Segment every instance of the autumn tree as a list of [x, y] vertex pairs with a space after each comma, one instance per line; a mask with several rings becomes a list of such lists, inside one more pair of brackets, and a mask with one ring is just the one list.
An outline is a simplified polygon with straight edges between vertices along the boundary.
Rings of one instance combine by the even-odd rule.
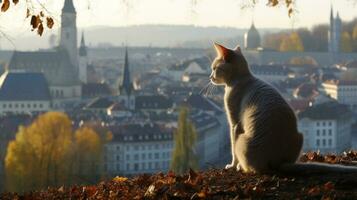
[[289, 51], [301, 52], [304, 51], [304, 47], [300, 38], [300, 37], [297, 32], [293, 32], [288, 36], [283, 39], [281, 44], [280, 47], [280, 51], [286, 52]]
[[70, 172], [69, 166], [66, 163], [71, 160], [72, 138], [72, 127], [70, 119], [65, 114], [61, 113], [52, 112], [39, 116], [29, 127], [20, 127], [15, 140], [10, 142], [9, 144], [5, 161], [7, 184], [10, 191], [17, 191], [30, 190], [47, 187], [48, 186], [57, 186], [61, 184], [67, 183]]
[[357, 52], [357, 23], [354, 28], [352, 33], [353, 47], [353, 51], [356, 52]]
[[103, 147], [104, 143], [99, 136], [93, 129], [86, 127], [82, 127], [75, 132], [74, 140], [75, 148], [73, 160], [72, 171], [74, 175], [74, 182], [79, 183], [83, 182], [95, 183], [101, 178], [101, 174], [103, 174], [101, 164], [103, 159], [102, 155]]
[[182, 174], [186, 172], [190, 169], [198, 169], [198, 159], [196, 155], [195, 148], [197, 133], [195, 128], [193, 124], [189, 119], [189, 109], [183, 106], [180, 110], [178, 121], [178, 125], [177, 129], [174, 134], [174, 143], [175, 143], [172, 157], [171, 168], [174, 172], [178, 174]]
[[39, 116], [31, 125], [26, 127], [21, 126], [14, 140], [9, 143], [5, 160], [6, 179], [8, 190], [11, 191], [21, 192], [44, 188], [50, 186], [57, 186], [78, 183], [79, 176], [81, 183], [89, 183], [93, 176], [99, 174], [94, 172], [100, 164], [103, 142], [93, 129], [87, 128], [81, 128], [74, 133], [72, 126], [72, 122], [66, 114], [58, 112], [50, 112]]
[[346, 31], [342, 33], [341, 38], [341, 51], [344, 52], [352, 52], [353, 44], [352, 45], [352, 40], [350, 34]]

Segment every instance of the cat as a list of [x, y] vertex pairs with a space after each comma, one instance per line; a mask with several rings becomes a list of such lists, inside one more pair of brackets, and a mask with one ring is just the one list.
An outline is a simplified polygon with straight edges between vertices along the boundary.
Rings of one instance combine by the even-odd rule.
[[230, 129], [230, 133], [232, 162], [225, 167], [245, 171], [243, 172], [266, 173], [277, 171], [285, 171], [296, 172], [307, 170], [326, 172], [335, 171], [357, 172], [357, 168], [340, 166], [334, 166], [323, 164], [298, 164], [296, 162], [300, 155], [303, 143], [303, 135], [298, 132], [297, 123], [297, 119], [293, 110], [276, 89], [267, 83], [257, 78], [250, 72], [248, 64], [239, 46], [232, 50], [225, 47], [216, 43], [214, 45], [217, 55], [211, 66], [212, 72], [209, 78], [213, 84], [225, 87], [224, 101], [224, 105]]

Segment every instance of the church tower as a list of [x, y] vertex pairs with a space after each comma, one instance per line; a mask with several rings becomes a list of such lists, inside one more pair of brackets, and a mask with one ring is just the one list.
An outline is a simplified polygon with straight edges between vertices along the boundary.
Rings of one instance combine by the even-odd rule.
[[335, 54], [340, 52], [340, 44], [342, 25], [342, 21], [340, 17], [338, 11], [335, 19], [334, 15], [333, 8], [331, 4], [330, 19], [330, 25], [328, 35], [328, 52]]
[[79, 51], [79, 78], [82, 83], [87, 83], [87, 71], [88, 61], [87, 52], [87, 48], [85, 44], [84, 34], [82, 31], [82, 36]]
[[124, 67], [122, 75], [121, 83], [119, 85], [119, 102], [121, 102], [128, 108], [132, 110], [136, 109], [135, 108], [135, 97], [133, 93], [134, 91], [133, 85], [131, 81], [129, 66], [128, 51], [127, 46], [125, 49], [125, 54]]
[[60, 42], [60, 46], [68, 52], [70, 59], [71, 62], [74, 67], [78, 67], [77, 44], [77, 37], [76, 16], [76, 11], [73, 4], [73, 0], [65, 0], [64, 5], [62, 11], [61, 21]]

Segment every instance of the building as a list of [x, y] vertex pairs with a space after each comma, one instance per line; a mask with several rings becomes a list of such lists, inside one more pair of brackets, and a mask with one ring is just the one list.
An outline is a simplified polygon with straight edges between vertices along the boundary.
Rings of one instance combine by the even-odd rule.
[[326, 94], [330, 96], [332, 98], [336, 100], [340, 103], [349, 105], [352, 110], [357, 110], [357, 81], [355, 80], [348, 81], [346, 80], [329, 80], [322, 83], [322, 87]]
[[292, 76], [293, 76], [293, 72], [286, 67], [287, 66], [279, 65], [254, 65], [254, 64], [250, 66], [250, 69], [253, 74], [259, 78], [265, 81], [270, 83], [274, 83], [282, 81]]
[[261, 38], [259, 33], [254, 24], [254, 22], [252, 22], [251, 26], [248, 32], [244, 34], [244, 48], [247, 49], [253, 50], [256, 49], [261, 48]]
[[[62, 12], [61, 19], [60, 40], [58, 48], [43, 51], [25, 52], [15, 51], [9, 63], [9, 69], [19, 69], [31, 72], [42, 72], [47, 80], [50, 88], [50, 93], [53, 100], [53, 108], [58, 109], [63, 109], [65, 102], [69, 100], [76, 100], [81, 98], [81, 85], [80, 80], [86, 82], [83, 74], [85, 69], [84, 65], [86, 64], [86, 53], [84, 43], [84, 38], [82, 38], [83, 43], [81, 45], [80, 51], [78, 51], [77, 44], [76, 10], [75, 9], [72, 0], [65, 0]], [[78, 61], [78, 56], [80, 57]]]
[[342, 21], [340, 17], [338, 11], [335, 19], [334, 15], [333, 8], [331, 5], [330, 20], [330, 25], [328, 35], [328, 51], [333, 54], [339, 53], [340, 51], [340, 44], [342, 28]]
[[24, 114], [39, 113], [49, 111], [51, 108], [51, 98], [50, 94], [49, 87], [45, 78], [42, 73], [16, 72], [6, 71], [0, 78], [0, 114], [3, 115], [8, 113], [17, 114]]
[[131, 124], [109, 127], [113, 135], [113, 140], [105, 146], [106, 151], [105, 154], [105, 168], [108, 175], [133, 175], [147, 173], [166, 172], [169, 170], [173, 145], [173, 133], [172, 129], [163, 127], [156, 124], [148, 123], [150, 124]]
[[126, 107], [132, 110], [136, 109], [135, 108], [135, 99], [133, 83], [132, 84], [131, 79], [129, 65], [128, 50], [126, 46], [125, 54], [125, 58], [123, 71], [121, 81], [119, 85], [119, 90], [118, 101], [124, 105]]
[[350, 110], [347, 105], [340, 104], [334, 101], [330, 101], [323, 103], [314, 105], [299, 113], [298, 116], [299, 119], [298, 124], [299, 131], [304, 134], [304, 142], [303, 151], [320, 151], [323, 153], [340, 153], [351, 148], [351, 127], [353, 123], [353, 116]]

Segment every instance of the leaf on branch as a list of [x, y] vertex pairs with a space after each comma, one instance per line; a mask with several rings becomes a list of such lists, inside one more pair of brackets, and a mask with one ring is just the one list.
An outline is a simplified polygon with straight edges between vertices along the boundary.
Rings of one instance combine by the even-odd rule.
[[27, 7], [26, 15], [26, 19], [27, 18], [31, 16], [30, 11]]
[[20, 0], [13, 0], [12, 2], [16, 5], [19, 1]]
[[42, 22], [38, 27], [37, 32], [40, 36], [42, 36], [44, 29]]
[[31, 20], [31, 22], [30, 22], [32, 26], [33, 29], [36, 29], [42, 22], [39, 15], [35, 16], [37, 15], [32, 15]]
[[47, 17], [46, 19], [47, 23], [46, 23], [48, 28], [51, 29], [54, 25], [54, 21], [51, 17]]
[[9, 9], [10, 5], [10, 0], [4, 0], [4, 1], [1, 7], [1, 11], [4, 12], [5, 12]]
[[293, 13], [293, 9], [291, 8], [289, 8], [288, 13], [289, 17], [291, 17]]
[[42, 10], [40, 13], [41, 18], [42, 17], [44, 17], [44, 14]]

